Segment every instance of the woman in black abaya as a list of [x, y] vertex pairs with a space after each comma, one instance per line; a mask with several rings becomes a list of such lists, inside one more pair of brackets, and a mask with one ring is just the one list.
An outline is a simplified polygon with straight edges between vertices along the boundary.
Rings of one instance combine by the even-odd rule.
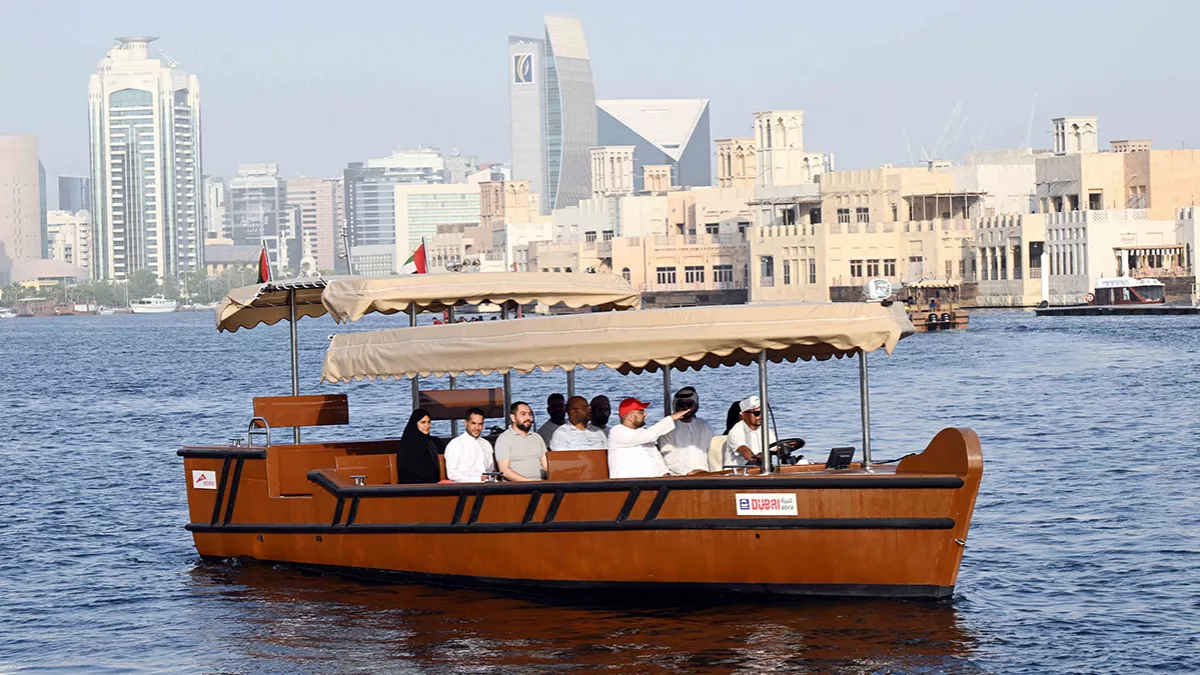
[[431, 483], [438, 483], [440, 479], [440, 469], [437, 450], [433, 439], [430, 435], [431, 418], [428, 412], [419, 408], [412, 413], [401, 438], [397, 466], [398, 482], [402, 484]]

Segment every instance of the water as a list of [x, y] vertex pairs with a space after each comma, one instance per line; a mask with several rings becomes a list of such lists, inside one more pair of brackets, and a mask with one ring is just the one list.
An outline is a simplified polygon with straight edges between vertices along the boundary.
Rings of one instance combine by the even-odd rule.
[[[875, 457], [895, 457], [920, 448], [944, 425], [971, 426], [982, 438], [986, 469], [956, 594], [946, 603], [823, 600], [728, 604], [697, 596], [662, 603], [538, 598], [420, 586], [374, 586], [257, 565], [236, 567], [201, 563], [183, 526], [187, 518], [179, 444], [224, 441], [244, 430], [252, 396], [290, 392], [286, 326], [217, 334], [208, 313], [5, 320], [0, 328], [0, 672], [403, 672], [836, 672], [993, 673], [1200, 672], [1200, 482], [1196, 472], [1199, 318], [1045, 318], [1015, 313], [974, 314], [969, 333], [913, 336], [891, 357], [871, 355]], [[801, 435], [816, 449], [858, 443], [857, 366], [850, 360], [771, 366], [770, 380], [781, 436]], [[318, 386], [317, 374], [332, 322], [301, 321], [303, 390], [350, 393], [352, 428], [328, 428], [313, 437], [398, 436], [408, 415], [409, 386], [401, 381]], [[755, 372], [749, 368], [675, 374], [673, 384], [698, 387], [704, 416], [718, 426], [730, 401], [756, 391]], [[661, 380], [596, 371], [578, 375], [579, 393], [661, 399]], [[561, 373], [514, 377], [517, 397], [538, 403], [564, 382]], [[350, 327], [359, 330], [396, 325], [389, 317], [370, 317]]]

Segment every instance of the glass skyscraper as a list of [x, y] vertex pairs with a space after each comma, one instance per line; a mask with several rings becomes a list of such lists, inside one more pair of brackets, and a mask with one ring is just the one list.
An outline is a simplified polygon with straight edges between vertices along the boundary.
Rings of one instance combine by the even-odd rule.
[[541, 213], [548, 213], [554, 209], [574, 206], [591, 194], [589, 149], [597, 144], [595, 96], [589, 56], [581, 23], [577, 19], [548, 16], [545, 20], [545, 39], [510, 36], [508, 49], [513, 173], [513, 179], [531, 181], [531, 192], [538, 195]]
[[156, 37], [123, 37], [108, 52], [89, 81], [90, 156], [94, 232], [93, 271], [99, 279], [125, 279], [141, 269], [150, 269], [161, 279], [203, 268], [200, 112], [198, 78], [182, 71], [168, 58], [166, 63], [150, 57], [149, 45]]

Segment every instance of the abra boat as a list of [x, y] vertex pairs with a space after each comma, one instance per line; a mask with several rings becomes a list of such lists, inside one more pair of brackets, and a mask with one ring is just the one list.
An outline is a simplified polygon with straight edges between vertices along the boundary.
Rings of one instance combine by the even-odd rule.
[[908, 285], [904, 288], [907, 304], [907, 310], [916, 332], [937, 332], [949, 330], [967, 330], [969, 323], [969, 313], [957, 306], [955, 299], [961, 297], [960, 285], [948, 280], [926, 279]]
[[162, 294], [157, 294], [152, 296], [135, 300], [130, 303], [130, 308], [134, 314], [142, 314], [167, 313], [176, 311], [177, 307], [177, 301], [165, 298]]
[[[693, 590], [850, 596], [946, 597], [954, 590], [982, 473], [980, 440], [969, 428], [944, 428], [923, 448], [890, 465], [872, 461], [866, 355], [881, 348], [889, 352], [913, 329], [898, 304], [757, 305], [637, 311], [638, 295], [619, 277], [600, 275], [484, 274], [283, 282], [234, 291], [217, 312], [219, 330], [291, 320], [293, 343], [293, 397], [257, 397], [246, 445], [182, 447], [191, 530], [198, 551], [205, 559], [248, 558], [366, 577], [508, 588], [634, 589], [641, 592]], [[606, 450], [549, 452], [547, 480], [541, 482], [401, 485], [396, 482], [396, 440], [301, 443], [300, 426], [347, 423], [350, 405], [345, 394], [299, 396], [295, 347], [296, 321], [302, 316], [332, 315], [350, 321], [370, 312], [417, 314], [490, 300], [508, 310], [534, 300], [632, 310], [406, 328], [336, 335], [322, 365], [324, 383], [409, 378], [415, 401], [442, 403], [435, 420], [481, 404], [491, 418], [507, 411], [513, 374], [564, 369], [570, 394], [575, 368], [607, 367], [622, 373], [661, 372], [668, 392], [671, 371], [723, 366], [757, 366], [760, 396], [767, 405], [770, 362], [858, 357], [863, 425], [861, 459], [845, 468], [833, 463], [780, 467], [767, 452], [762, 469], [729, 469], [688, 477], [609, 479]], [[418, 377], [504, 373], [504, 390], [417, 391]], [[293, 443], [276, 443], [272, 431], [292, 426]]]
[[1149, 278], [1114, 277], [1097, 279], [1095, 292], [1087, 294], [1085, 301], [1090, 305], [1102, 306], [1107, 305], [1144, 305], [1165, 304], [1165, 284], [1157, 279]]

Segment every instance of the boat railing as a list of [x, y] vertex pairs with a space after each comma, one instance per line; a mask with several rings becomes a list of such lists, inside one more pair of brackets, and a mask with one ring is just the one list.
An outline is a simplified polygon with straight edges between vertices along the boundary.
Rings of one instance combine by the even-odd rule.
[[254, 443], [255, 436], [261, 438], [264, 442], [261, 447], [271, 447], [270, 424], [264, 417], [256, 416], [251, 418], [248, 426], [247, 435], [247, 446], [252, 447], [256, 447]]

